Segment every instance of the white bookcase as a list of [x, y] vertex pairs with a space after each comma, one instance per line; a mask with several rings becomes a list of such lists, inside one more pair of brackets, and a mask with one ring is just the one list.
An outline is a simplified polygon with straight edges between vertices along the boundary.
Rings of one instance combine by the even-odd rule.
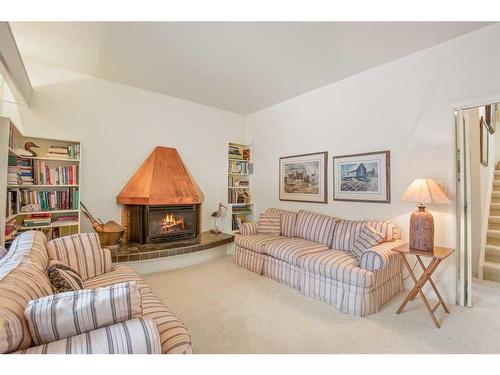
[[238, 233], [240, 223], [248, 221], [253, 221], [254, 209], [252, 193], [252, 176], [253, 172], [252, 155], [252, 145], [233, 142], [229, 142], [227, 151], [228, 157], [228, 201], [229, 221], [227, 230], [233, 233]]
[[[81, 218], [80, 209], [81, 161], [81, 151], [80, 142], [76, 141], [31, 137], [23, 134], [8, 118], [0, 117], [0, 244], [8, 247], [18, 234], [28, 230], [40, 230], [47, 234], [49, 238], [53, 238], [80, 232], [80, 222]], [[61, 177], [64, 168], [65, 181], [69, 176], [68, 171], [71, 167], [71, 184], [62, 182], [62, 177], [57, 181], [45, 181], [41, 184], [17, 182], [9, 184], [8, 179], [9, 160], [18, 160], [19, 157], [33, 164], [45, 166], [44, 173], [44, 180], [47, 179], [47, 171], [57, 171]], [[23, 194], [27, 196], [43, 196], [43, 203], [38, 211], [27, 212], [22, 211], [20, 198]], [[70, 146], [79, 151], [72, 157], [57, 157], [49, 155], [49, 146], [66, 147]], [[15, 150], [24, 149], [25, 142], [34, 142], [39, 148], [32, 149], [37, 153], [37, 156], [26, 156]], [[39, 224], [30, 222], [28, 227], [24, 221], [37, 216], [49, 216], [50, 223]], [[7, 224], [10, 228], [14, 222], [17, 228], [15, 236], [6, 237]], [[19, 201], [18, 205], [13, 204], [9, 199], [14, 194]], [[71, 196], [71, 207], [67, 207]], [[64, 202], [64, 208], [58, 207]], [[50, 196], [50, 200], [46, 199]]]

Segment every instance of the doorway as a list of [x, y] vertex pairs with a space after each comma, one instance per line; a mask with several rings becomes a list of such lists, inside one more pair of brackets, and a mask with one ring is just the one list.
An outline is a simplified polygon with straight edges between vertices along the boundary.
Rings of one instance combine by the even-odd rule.
[[457, 163], [457, 212], [458, 276], [458, 304], [469, 307], [473, 305], [472, 284], [480, 280], [489, 280], [500, 284], [500, 106], [497, 102], [484, 105], [460, 109], [455, 112]]

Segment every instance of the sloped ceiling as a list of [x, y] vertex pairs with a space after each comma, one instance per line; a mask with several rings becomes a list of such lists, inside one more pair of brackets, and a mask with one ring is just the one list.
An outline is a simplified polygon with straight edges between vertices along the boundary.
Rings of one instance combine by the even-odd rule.
[[376, 22], [319, 22], [315, 23], [297, 22], [109, 22], [102, 23], [86, 22], [13, 22], [11, 26], [23, 58], [33, 61], [208, 105], [243, 114], [250, 113], [358, 73], [446, 41], [488, 25], [484, 22]]

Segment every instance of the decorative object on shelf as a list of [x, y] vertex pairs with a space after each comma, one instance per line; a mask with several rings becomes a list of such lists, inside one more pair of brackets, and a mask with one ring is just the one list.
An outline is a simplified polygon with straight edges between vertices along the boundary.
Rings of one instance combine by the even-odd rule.
[[212, 212], [210, 216], [214, 218], [214, 227], [211, 229], [210, 230], [211, 233], [218, 234], [222, 233], [222, 232], [217, 225], [217, 220], [222, 217], [223, 214], [227, 207], [225, 206], [221, 203], [220, 202], [217, 211]]
[[338, 156], [333, 157], [333, 199], [340, 201], [370, 202], [379, 203], [391, 203], [390, 156], [390, 151], [380, 151], [367, 153]]
[[32, 142], [26, 142], [25, 145], [25, 150], [29, 152], [33, 158], [38, 156], [36, 152], [31, 149], [34, 148], [41, 148], [34, 143]]
[[81, 208], [84, 214], [90, 221], [95, 231], [98, 235], [102, 246], [106, 246], [111, 248], [118, 246], [122, 238], [126, 228], [121, 225], [115, 221], [111, 220], [103, 223], [101, 219], [95, 219], [82, 202], [80, 202]]
[[485, 121], [481, 115], [479, 126], [480, 126], [480, 161], [482, 165], [487, 166], [488, 166], [489, 158], [489, 133], [488, 128]]
[[23, 213], [37, 212], [41, 211], [41, 207], [40, 204], [26, 204], [28, 205], [24, 205], [20, 208], [20, 212]]
[[248, 161], [250, 160], [250, 149], [244, 149], [242, 153], [243, 160]]
[[280, 158], [280, 166], [279, 199], [283, 201], [293, 201], [317, 203], [327, 203], [327, 174], [328, 152], [318, 152], [314, 153], [290, 156]]
[[412, 213], [410, 219], [410, 231], [409, 235], [410, 243], [410, 248], [417, 250], [433, 251], [434, 247], [434, 223], [432, 214], [425, 210], [425, 203], [438, 204], [445, 204], [450, 202], [450, 201], [439, 185], [433, 179], [416, 179], [404, 192], [400, 200], [406, 202], [414, 202], [418, 203], [418, 211]]
[[245, 191], [243, 190], [238, 193], [237, 202], [238, 203], [250, 203], [251, 199], [249, 194]]

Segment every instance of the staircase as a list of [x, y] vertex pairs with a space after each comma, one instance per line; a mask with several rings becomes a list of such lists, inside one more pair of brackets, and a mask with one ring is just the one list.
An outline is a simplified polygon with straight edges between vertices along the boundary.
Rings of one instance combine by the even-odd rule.
[[484, 279], [500, 282], [500, 161], [496, 166], [494, 173], [493, 187], [492, 192], [490, 210], [490, 214], [488, 222], [487, 241], [484, 253], [484, 260], [482, 270]]

